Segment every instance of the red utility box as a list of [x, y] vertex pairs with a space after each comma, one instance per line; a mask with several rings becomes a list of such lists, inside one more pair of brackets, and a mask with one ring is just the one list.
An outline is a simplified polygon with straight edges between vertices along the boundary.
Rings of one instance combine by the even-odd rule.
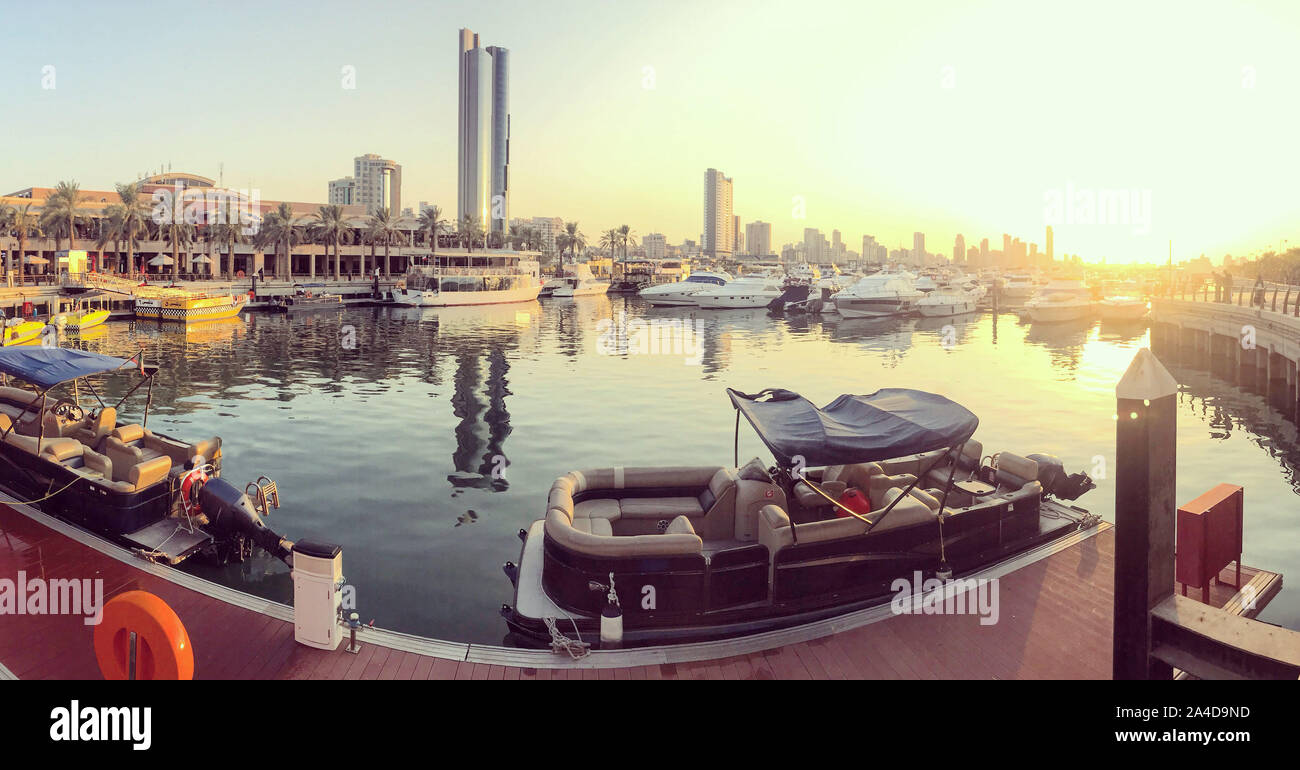
[[1202, 603], [1208, 603], [1211, 581], [1231, 562], [1236, 561], [1236, 587], [1240, 588], [1241, 555], [1243, 546], [1243, 487], [1227, 484], [1220, 484], [1177, 510], [1176, 529], [1176, 580], [1182, 584], [1182, 594], [1186, 595], [1188, 586], [1202, 588]]

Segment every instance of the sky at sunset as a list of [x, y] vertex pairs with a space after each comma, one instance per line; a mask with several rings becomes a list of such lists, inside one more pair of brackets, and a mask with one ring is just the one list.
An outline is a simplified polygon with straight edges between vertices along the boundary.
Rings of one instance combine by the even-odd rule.
[[[804, 226], [839, 231], [855, 251], [868, 232], [893, 249], [924, 230], [929, 250], [949, 254], [956, 234], [1000, 248], [1002, 232], [1042, 245], [1044, 226], [1055, 222], [1056, 251], [1112, 262], [1164, 261], [1171, 238], [1176, 259], [1300, 246], [1293, 226], [1300, 208], [1296, 125], [1300, 112], [1299, 3], [964, 2], [435, 2], [18, 3], [3, 0], [0, 35], [0, 193], [74, 178], [86, 189], [107, 189], [165, 165], [216, 178], [222, 162], [227, 186], [260, 188], [263, 198], [325, 202], [328, 180], [352, 174], [352, 157], [374, 151], [403, 165], [403, 206], [426, 200], [456, 210], [456, 32], [462, 25], [511, 50], [512, 215], [576, 218], [592, 242], [602, 229], [627, 223], [639, 234], [664, 232], [672, 243], [700, 237], [704, 169], [714, 167], [733, 177], [736, 214], [773, 223], [774, 245], [801, 239]], [[1122, 192], [1131, 204], [1100, 211], [1087, 198]], [[356, 67], [356, 88], [342, 88], [342, 69]]]

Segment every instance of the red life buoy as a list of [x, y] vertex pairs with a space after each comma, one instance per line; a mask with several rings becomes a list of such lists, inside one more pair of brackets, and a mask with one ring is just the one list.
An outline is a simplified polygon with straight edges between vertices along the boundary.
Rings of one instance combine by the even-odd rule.
[[[198, 491], [210, 479], [201, 466], [186, 473], [182, 480], [180, 488], [181, 501], [186, 513], [192, 515], [199, 513]], [[198, 482], [196, 487], [194, 482]]]
[[102, 674], [106, 680], [126, 680], [130, 678], [130, 633], [136, 633], [136, 662], [135, 679], [140, 680], [192, 680], [194, 670], [194, 657], [188, 633], [178, 616], [160, 597], [144, 591], [134, 590], [120, 594], [107, 602], [103, 609], [102, 621], [94, 628], [93, 641], [96, 658]]

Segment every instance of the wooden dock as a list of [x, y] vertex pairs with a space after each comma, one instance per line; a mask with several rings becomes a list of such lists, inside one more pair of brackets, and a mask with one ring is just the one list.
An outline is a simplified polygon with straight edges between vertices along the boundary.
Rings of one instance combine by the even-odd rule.
[[[0, 579], [15, 580], [20, 570], [31, 578], [103, 578], [105, 601], [124, 590], [143, 589], [164, 598], [186, 625], [195, 651], [195, 678], [213, 679], [1110, 679], [1115, 532], [1105, 523], [980, 574], [999, 579], [998, 622], [982, 626], [977, 615], [894, 615], [888, 606], [866, 610], [829, 621], [737, 640], [675, 647], [596, 652], [576, 661], [547, 652], [441, 641], [377, 629], [360, 632], [361, 652], [324, 651], [300, 645], [293, 639], [292, 609], [138, 559], [127, 551], [16, 502], [0, 499]], [[7, 615], [0, 619], [0, 678], [100, 679], [92, 648], [93, 628], [79, 615]], [[1245, 567], [1241, 579], [1250, 584], [1254, 603], [1243, 601], [1236, 588], [1221, 582], [1213, 586], [1209, 603], [1251, 617], [1281, 588], [1281, 575]]]

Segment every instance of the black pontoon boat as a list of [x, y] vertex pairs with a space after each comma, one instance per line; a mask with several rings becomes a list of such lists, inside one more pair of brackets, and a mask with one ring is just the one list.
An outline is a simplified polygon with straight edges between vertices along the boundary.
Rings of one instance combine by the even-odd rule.
[[734, 408], [749, 421], [777, 462], [768, 469], [756, 458], [742, 467], [618, 467], [569, 472], [551, 486], [545, 517], [519, 533], [524, 542], [519, 564], [505, 564], [515, 586], [515, 605], [501, 608], [509, 627], [508, 644], [543, 647], [564, 637], [594, 642], [601, 635], [601, 614], [620, 616], [623, 646], [719, 639], [811, 622], [890, 602], [895, 579], [962, 577], [1096, 523], [1095, 515], [1055, 500], [1073, 500], [1094, 486], [1086, 474], [1066, 475], [1055, 457], [1004, 452], [984, 457], [982, 444], [972, 438], [979, 420], [961, 405], [939, 395], [908, 389], [884, 389], [867, 396], [842, 395], [821, 410], [794, 392], [777, 389], [750, 395], [727, 389]]
[[[285, 561], [293, 544], [270, 530], [261, 519], [280, 503], [274, 483], [264, 477], [240, 490], [221, 479], [221, 438], [215, 437], [191, 443], [148, 430], [146, 426], [156, 368], [143, 365], [143, 352], [129, 360], [72, 349], [27, 346], [0, 349], [0, 487], [18, 501], [112, 539], [153, 560], [173, 564], [201, 552], [220, 561], [243, 561], [255, 544]], [[95, 382], [98, 375], [136, 373], [140, 379], [113, 406], [107, 405]], [[118, 408], [144, 384], [148, 395], [141, 424], [118, 423]], [[30, 384], [34, 391], [10, 386], [11, 376]]]

